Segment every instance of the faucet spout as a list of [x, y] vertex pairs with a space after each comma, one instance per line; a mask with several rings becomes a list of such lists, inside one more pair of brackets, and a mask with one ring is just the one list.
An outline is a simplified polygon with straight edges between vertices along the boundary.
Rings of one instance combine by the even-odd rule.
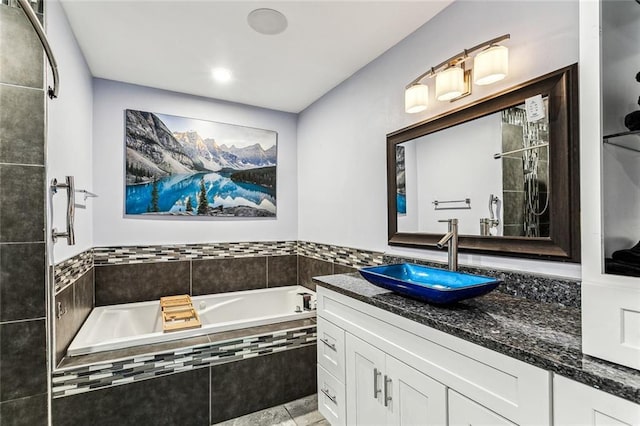
[[438, 222], [447, 222], [449, 226], [448, 227], [448, 231], [441, 239], [436, 245], [437, 248], [442, 249], [446, 243], [448, 246], [448, 269], [452, 271], [456, 271], [458, 267], [458, 219], [452, 218], [454, 219], [442, 220]]
[[436, 244], [437, 248], [441, 249], [452, 239], [454, 235], [453, 232], [449, 232], [443, 236], [441, 240], [437, 243]]

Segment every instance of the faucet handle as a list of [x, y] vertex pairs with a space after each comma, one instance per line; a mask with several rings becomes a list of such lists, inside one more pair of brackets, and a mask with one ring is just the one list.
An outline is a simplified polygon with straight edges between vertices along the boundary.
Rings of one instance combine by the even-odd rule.
[[450, 218], [452, 219], [448, 219], [438, 220], [438, 222], [445, 223], [456, 224], [458, 223], [458, 219], [456, 218]]

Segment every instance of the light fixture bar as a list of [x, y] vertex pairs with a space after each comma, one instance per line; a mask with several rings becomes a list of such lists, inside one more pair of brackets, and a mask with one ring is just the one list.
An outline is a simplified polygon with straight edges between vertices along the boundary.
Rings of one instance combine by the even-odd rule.
[[471, 49], [466, 49], [459, 53], [433, 67], [432, 67], [415, 79], [405, 87], [407, 89], [414, 85], [418, 84], [419, 82], [428, 77], [433, 77], [437, 73], [443, 69], [450, 66], [450, 65], [459, 63], [469, 59], [470, 55], [476, 52], [508, 39], [510, 39], [510, 34], [505, 34], [472, 47]]

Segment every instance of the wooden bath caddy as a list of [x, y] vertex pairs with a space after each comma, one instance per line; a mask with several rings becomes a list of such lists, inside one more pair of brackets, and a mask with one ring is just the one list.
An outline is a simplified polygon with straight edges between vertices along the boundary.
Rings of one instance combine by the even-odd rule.
[[172, 296], [161, 297], [160, 302], [163, 325], [163, 331], [168, 332], [201, 327], [201, 322], [197, 313], [192, 304], [191, 296], [187, 295]]

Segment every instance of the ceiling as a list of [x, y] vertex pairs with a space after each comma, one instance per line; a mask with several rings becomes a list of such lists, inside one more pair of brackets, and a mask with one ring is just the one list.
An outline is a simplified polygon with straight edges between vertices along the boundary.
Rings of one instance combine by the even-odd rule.
[[[247, 1], [185, 0], [165, 1], [133, 0], [129, 1], [61, 0], [69, 21], [93, 75], [97, 77], [296, 113], [301, 111], [358, 70], [397, 43], [445, 8], [453, 0], [429, 1]], [[247, 15], [256, 8], [271, 8], [282, 12], [288, 20], [288, 28], [279, 35], [264, 35], [256, 32], [247, 25]], [[218, 84], [211, 78], [211, 70], [216, 67], [228, 67], [234, 75], [230, 83]]]

